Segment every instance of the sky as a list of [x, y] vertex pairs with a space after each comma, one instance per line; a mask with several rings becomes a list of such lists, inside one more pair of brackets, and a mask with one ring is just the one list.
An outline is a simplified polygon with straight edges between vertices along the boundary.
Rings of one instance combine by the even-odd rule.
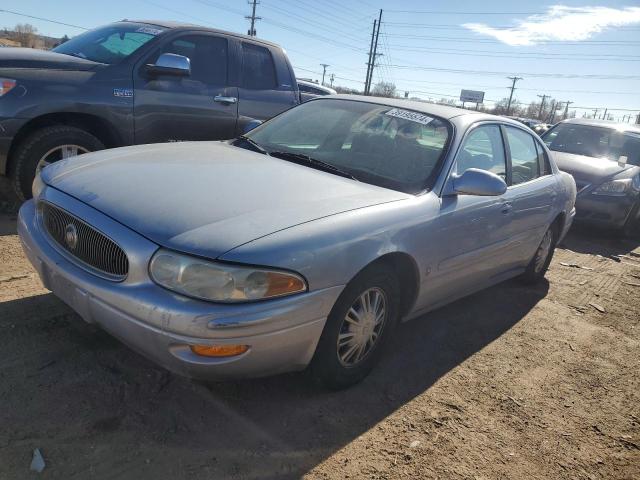
[[[373, 21], [383, 9], [378, 52], [380, 57], [372, 80], [393, 82], [400, 93], [427, 99], [458, 98], [461, 89], [482, 90], [488, 105], [509, 95], [510, 76], [523, 77], [517, 83], [514, 98], [525, 104], [540, 100], [537, 95], [549, 95], [561, 101], [571, 101], [570, 110], [576, 110], [578, 116], [602, 114], [605, 107], [617, 121], [630, 113], [634, 118], [640, 111], [640, 1], [580, 0], [521, 2], [498, 0], [425, 1], [421, 0], [259, 0], [256, 14], [263, 18], [256, 23], [257, 36], [280, 44], [288, 53], [298, 77], [322, 79], [322, 63], [328, 64], [326, 82], [333, 73], [335, 85], [363, 89]], [[158, 19], [188, 22], [246, 34], [251, 8], [247, 0], [111, 0], [107, 2], [84, 0], [3, 0], [0, 6], [0, 27], [12, 27], [17, 23], [32, 23], [41, 34], [59, 37], [65, 35], [73, 36], [83, 32], [79, 27], [90, 28], [121, 19]], [[8, 13], [7, 10], [66, 23], [73, 26], [66, 26]]]

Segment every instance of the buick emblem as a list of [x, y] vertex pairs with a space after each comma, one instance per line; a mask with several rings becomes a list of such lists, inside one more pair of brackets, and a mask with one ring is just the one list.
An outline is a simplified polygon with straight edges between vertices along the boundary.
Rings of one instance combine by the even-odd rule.
[[67, 247], [72, 250], [76, 248], [78, 241], [78, 236], [76, 227], [72, 224], [68, 224], [65, 228], [65, 233], [64, 237]]

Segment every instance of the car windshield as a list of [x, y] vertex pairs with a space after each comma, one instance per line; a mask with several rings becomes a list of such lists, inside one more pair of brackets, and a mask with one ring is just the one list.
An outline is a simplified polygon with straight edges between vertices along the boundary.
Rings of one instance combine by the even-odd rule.
[[550, 150], [598, 158], [605, 158], [617, 162], [620, 156], [626, 156], [629, 164], [640, 165], [640, 133], [619, 131], [613, 128], [588, 125], [583, 125], [568, 123], [561, 123], [545, 134], [543, 140]]
[[75, 37], [53, 49], [54, 52], [78, 57], [105, 64], [114, 64], [126, 58], [166, 29], [153, 25], [123, 22], [95, 29]]
[[248, 138], [269, 152], [302, 154], [330, 165], [360, 181], [396, 190], [415, 194], [430, 188], [438, 172], [451, 131], [450, 123], [436, 117], [406, 109], [358, 101], [334, 99], [324, 99], [307, 102], [278, 116], [249, 133]]

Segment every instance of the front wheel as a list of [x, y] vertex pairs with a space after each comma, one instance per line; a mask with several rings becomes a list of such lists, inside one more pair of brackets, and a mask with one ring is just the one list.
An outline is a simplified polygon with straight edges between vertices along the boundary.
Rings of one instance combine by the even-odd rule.
[[105, 148], [104, 144], [93, 135], [79, 128], [63, 125], [42, 128], [32, 133], [18, 145], [13, 156], [13, 165], [11, 169], [11, 177], [14, 190], [20, 200], [25, 200], [31, 198], [31, 188], [35, 176], [42, 168], [56, 161]]
[[627, 237], [633, 238], [634, 237], [640, 235], [640, 200], [637, 200], [635, 205], [632, 208], [623, 228], [623, 234]]
[[550, 226], [546, 232], [539, 246], [521, 278], [525, 283], [532, 284], [541, 281], [544, 277], [548, 269], [554, 253], [557, 240], [557, 235], [554, 227]]
[[379, 359], [397, 324], [399, 315], [399, 307], [398, 303], [399, 291], [398, 282], [392, 270], [378, 265], [368, 268], [359, 274], [345, 289], [334, 306], [328, 318], [311, 365], [312, 374], [326, 386], [333, 389], [342, 389], [357, 383], [365, 378]]

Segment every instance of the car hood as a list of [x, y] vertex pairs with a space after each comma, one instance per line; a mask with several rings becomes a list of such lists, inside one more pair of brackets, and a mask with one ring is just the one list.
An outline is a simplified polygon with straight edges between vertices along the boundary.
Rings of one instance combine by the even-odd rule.
[[378, 187], [218, 142], [192, 142], [188, 143], [160, 144], [121, 148], [92, 153], [55, 163], [43, 170], [42, 178], [45, 183], [84, 202], [162, 246], [184, 252], [214, 258], [244, 243], [299, 224], [347, 211], [413, 197], [407, 194]]
[[93, 69], [100, 64], [89, 60], [49, 51], [27, 48], [22, 48], [9, 47], [5, 48], [0, 48], [0, 68], [16, 68], [47, 69], [85, 71]]
[[623, 172], [628, 173], [630, 177], [640, 168], [636, 166], [628, 164], [624, 166], [620, 166], [617, 162], [609, 160], [605, 158], [598, 158], [555, 151], [551, 151], [553, 157], [559, 169], [571, 174], [576, 180], [586, 184], [598, 184], [603, 182], [612, 177], [617, 176]]

